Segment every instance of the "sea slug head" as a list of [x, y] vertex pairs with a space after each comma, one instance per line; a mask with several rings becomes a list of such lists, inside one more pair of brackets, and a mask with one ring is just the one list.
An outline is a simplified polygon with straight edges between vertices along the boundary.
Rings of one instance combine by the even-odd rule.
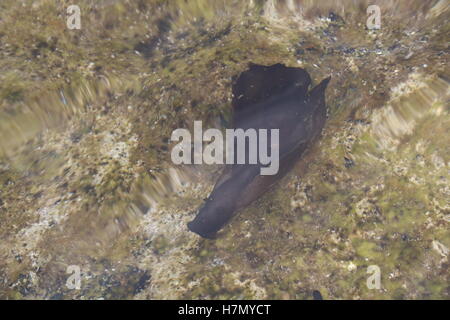
[[195, 219], [188, 223], [187, 225], [190, 231], [196, 233], [202, 237], [209, 239], [213, 239], [216, 238], [216, 233], [228, 222], [234, 211], [230, 204], [226, 202], [227, 200], [219, 197], [215, 198], [210, 197], [200, 209]]

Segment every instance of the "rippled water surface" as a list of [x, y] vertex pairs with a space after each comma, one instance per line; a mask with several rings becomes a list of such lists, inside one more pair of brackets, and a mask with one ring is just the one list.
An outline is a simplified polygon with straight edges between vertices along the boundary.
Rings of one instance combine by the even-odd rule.
[[[234, 1], [194, 0], [190, 1], [114, 0], [93, 1], [7, 0], [0, 1], [0, 299], [167, 299], [171, 298], [252, 299], [311, 299], [315, 289], [326, 299], [449, 299], [450, 198], [449, 35], [449, 2], [445, 0], [354, 1], [262, 0]], [[175, 128], [192, 128], [194, 120], [202, 120], [205, 126], [221, 128], [231, 113], [231, 83], [251, 62], [266, 65], [279, 63], [308, 70], [314, 84], [331, 75], [326, 97], [330, 114], [321, 138], [296, 167], [269, 192], [242, 212], [211, 242], [187, 231], [186, 225], [211, 191], [221, 166], [175, 166], [170, 159], [170, 135]], [[381, 8], [381, 30], [367, 29], [367, 7], [373, 3]], [[69, 30], [66, 25], [68, 5], [80, 6], [81, 30]], [[378, 266], [381, 273], [381, 288], [368, 289], [368, 266]], [[82, 271], [79, 290], [70, 287], [69, 265]]]

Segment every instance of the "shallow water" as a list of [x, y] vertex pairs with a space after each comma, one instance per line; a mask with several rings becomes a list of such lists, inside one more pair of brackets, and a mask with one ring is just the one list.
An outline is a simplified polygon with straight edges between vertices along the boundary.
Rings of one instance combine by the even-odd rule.
[[[81, 11], [81, 30], [69, 30], [66, 25], [68, 1], [23, 1], [3, 0], [0, 9], [0, 298], [107, 299], [232, 298], [311, 299], [315, 289], [326, 299], [449, 299], [450, 196], [449, 173], [449, 76], [448, 61], [449, 1], [257, 1], [113, 1], [77, 1]], [[231, 84], [250, 62], [267, 65], [276, 63], [305, 68], [315, 84], [331, 74], [326, 97], [330, 115], [320, 140], [278, 185], [242, 212], [211, 242], [187, 231], [186, 226], [210, 192], [222, 167], [205, 165], [175, 166], [170, 159], [170, 135], [175, 128], [192, 128], [194, 120], [202, 120], [205, 126], [222, 128], [222, 120], [231, 118]], [[367, 5], [378, 4], [381, 9], [381, 30], [367, 30]], [[368, 289], [369, 266], [378, 266], [381, 273], [381, 288]], [[71, 289], [67, 266], [77, 266], [81, 272], [80, 289]]]

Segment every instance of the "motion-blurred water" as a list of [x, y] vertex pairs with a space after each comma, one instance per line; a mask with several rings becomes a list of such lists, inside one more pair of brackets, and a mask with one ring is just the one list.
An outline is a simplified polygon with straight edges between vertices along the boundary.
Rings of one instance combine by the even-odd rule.
[[[449, 96], [448, 65], [449, 1], [287, 1], [264, 0], [242, 1], [145, 1], [24, 1], [3, 0], [0, 9], [0, 298], [137, 298], [243, 298], [308, 299], [316, 289], [327, 299], [449, 298], [448, 249], [450, 245], [449, 223]], [[261, 200], [239, 214], [216, 241], [203, 240], [188, 232], [185, 224], [208, 195], [222, 167], [218, 166], [175, 166], [170, 160], [170, 133], [177, 128], [192, 128], [193, 120], [202, 120], [211, 127], [221, 128], [231, 112], [231, 83], [251, 62], [268, 65], [278, 63], [305, 68], [316, 82], [330, 75], [332, 79], [326, 96], [330, 115], [322, 138], [299, 165]], [[371, 31], [366, 26], [368, 5], [378, 5], [381, 10], [381, 29]], [[69, 30], [66, 25], [68, 5], [80, 6], [81, 30]], [[380, 266], [382, 287], [373, 291], [366, 286], [369, 265]], [[81, 269], [81, 289], [67, 287], [67, 267], [75, 265]]]

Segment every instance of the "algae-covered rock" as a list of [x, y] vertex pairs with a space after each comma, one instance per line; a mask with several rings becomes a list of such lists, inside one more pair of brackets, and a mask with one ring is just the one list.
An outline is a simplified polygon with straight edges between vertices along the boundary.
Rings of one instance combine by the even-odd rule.
[[[448, 37], [450, 8], [445, 0], [381, 2], [381, 28], [372, 30], [366, 26], [368, 1], [226, 1], [204, 0], [77, 1], [81, 14], [81, 30], [66, 28], [68, 1], [25, 1], [3, 0], [0, 9], [0, 298], [25, 299], [209, 298], [214, 299], [312, 299], [315, 289], [326, 299], [449, 299], [450, 142]], [[240, 213], [213, 241], [201, 239], [187, 230], [186, 225], [209, 194], [222, 167], [205, 165], [177, 166], [171, 162], [171, 132], [178, 128], [192, 129], [194, 120], [202, 120], [204, 127], [224, 128], [231, 117], [231, 83], [251, 62], [266, 65], [279, 63], [308, 70], [314, 84], [331, 75], [326, 95], [328, 118], [322, 136], [290, 173], [269, 192]], [[368, 278], [379, 270], [380, 287], [368, 285]]]

